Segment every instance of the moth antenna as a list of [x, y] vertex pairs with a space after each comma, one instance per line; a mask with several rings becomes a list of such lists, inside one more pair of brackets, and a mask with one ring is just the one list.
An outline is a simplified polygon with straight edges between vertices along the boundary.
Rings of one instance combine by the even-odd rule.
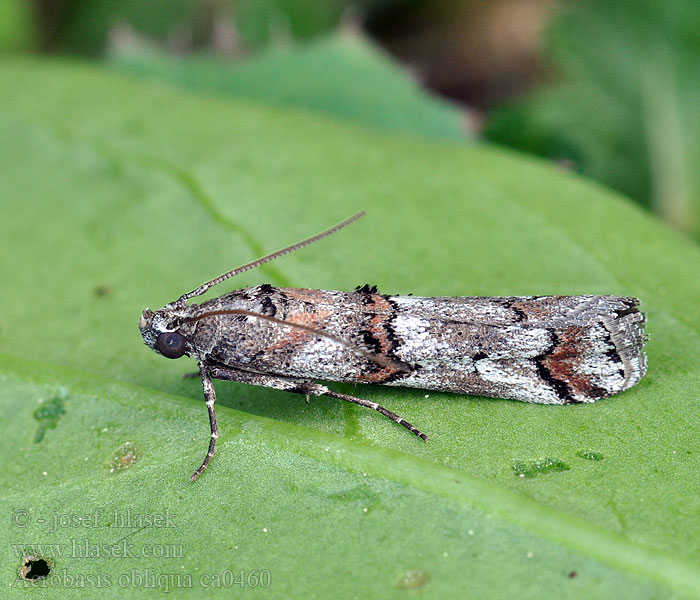
[[279, 250], [242, 266], [236, 268], [209, 281], [199, 286], [190, 292], [183, 295], [173, 304], [179, 304], [185, 302], [190, 298], [204, 294], [210, 288], [240, 273], [250, 270], [284, 255], [314, 243], [336, 232], [364, 216], [366, 211], [362, 210], [354, 215], [332, 227], [324, 231], [290, 246]]
[[228, 314], [248, 316], [257, 318], [293, 328], [309, 332], [339, 344], [365, 358], [382, 366], [398, 370], [402, 372], [410, 372], [411, 368], [407, 364], [398, 362], [390, 359], [380, 354], [373, 353], [360, 348], [332, 335], [305, 325], [279, 319], [271, 316], [253, 312], [242, 309], [230, 309], [226, 310], [217, 310], [204, 313], [195, 317], [184, 318], [182, 322], [194, 322], [204, 318], [219, 315]]

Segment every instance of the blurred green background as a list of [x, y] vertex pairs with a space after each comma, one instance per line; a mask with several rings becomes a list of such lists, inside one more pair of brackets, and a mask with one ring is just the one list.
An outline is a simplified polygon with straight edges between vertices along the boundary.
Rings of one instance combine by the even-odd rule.
[[[371, 122], [398, 129], [411, 129], [441, 137], [483, 139], [552, 160], [622, 192], [683, 233], [700, 239], [700, 4], [694, 0], [576, 0], [436, 0], [164, 0], [0, 0], [0, 52], [27, 52], [79, 55], [108, 63], [136, 75], [165, 78], [196, 90], [247, 95], [260, 100], [324, 109], [353, 118], [359, 110], [346, 95], [358, 94], [352, 85], [358, 73], [375, 75], [375, 83], [398, 77], [394, 69], [383, 69], [375, 63], [389, 56], [358, 56], [355, 71], [345, 58], [333, 60], [338, 50], [327, 38], [341, 32], [365, 36], [365, 53], [384, 49], [420, 87], [451, 103], [435, 113], [422, 110], [405, 83], [397, 90], [408, 112], [392, 109], [394, 91], [366, 82], [365, 93], [377, 88]], [[289, 67], [299, 65], [295, 50], [305, 56], [300, 75]], [[462, 120], [450, 122], [450, 108], [460, 111]]]

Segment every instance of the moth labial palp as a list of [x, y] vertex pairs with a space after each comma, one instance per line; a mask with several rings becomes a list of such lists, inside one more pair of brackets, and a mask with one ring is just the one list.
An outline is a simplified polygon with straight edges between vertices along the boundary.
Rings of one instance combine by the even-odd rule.
[[363, 216], [363, 211], [326, 231], [226, 273], [198, 287], [157, 311], [144, 310], [138, 325], [145, 343], [158, 353], [171, 359], [189, 355], [197, 360], [210, 421], [211, 437], [206, 457], [191, 479], [196, 480], [213, 457], [218, 431], [214, 409], [215, 395], [212, 379], [237, 381], [312, 396], [327, 396], [363, 406], [383, 414], [426, 441], [427, 436], [398, 415], [373, 402], [333, 391], [317, 380], [392, 385], [550, 404], [588, 403], [630, 389], [646, 371], [644, 316], [637, 308], [637, 298], [587, 295], [571, 296], [449, 297], [392, 296], [379, 293], [375, 286], [363, 285], [350, 292], [295, 288], [277, 288], [268, 284], [236, 290], [200, 304], [187, 305], [187, 301], [229, 278], [326, 237]]

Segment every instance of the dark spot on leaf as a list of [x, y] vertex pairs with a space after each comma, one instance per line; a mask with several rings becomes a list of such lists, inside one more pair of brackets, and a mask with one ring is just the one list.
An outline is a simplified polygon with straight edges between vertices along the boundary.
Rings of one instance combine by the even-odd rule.
[[43, 579], [51, 573], [52, 565], [45, 559], [35, 556], [25, 556], [22, 565], [20, 572], [23, 579], [28, 580], [36, 580]]
[[105, 285], [99, 285], [94, 288], [93, 293], [95, 297], [100, 298], [107, 296], [112, 293], [112, 287]]

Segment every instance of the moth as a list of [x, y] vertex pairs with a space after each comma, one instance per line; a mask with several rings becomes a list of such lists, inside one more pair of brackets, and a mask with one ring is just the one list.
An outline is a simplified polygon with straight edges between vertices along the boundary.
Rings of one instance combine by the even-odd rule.
[[485, 297], [425, 297], [384, 295], [366, 284], [350, 292], [297, 288], [279, 288], [266, 284], [235, 290], [200, 304], [188, 304], [189, 299], [234, 276], [329, 236], [363, 216], [364, 210], [328, 230], [228, 272], [200, 286], [157, 311], [144, 310], [138, 325], [145, 344], [167, 358], [193, 357], [197, 361], [209, 417], [211, 433], [207, 455], [190, 479], [196, 480], [209, 464], [219, 435], [214, 407], [216, 397], [212, 380], [230, 380], [292, 392], [308, 396], [329, 396], [378, 411], [426, 441], [428, 437], [400, 416], [374, 402], [334, 391], [317, 380], [402, 386], [547, 404], [589, 403], [629, 389], [646, 373], [644, 318], [637, 298], [608, 295]]

